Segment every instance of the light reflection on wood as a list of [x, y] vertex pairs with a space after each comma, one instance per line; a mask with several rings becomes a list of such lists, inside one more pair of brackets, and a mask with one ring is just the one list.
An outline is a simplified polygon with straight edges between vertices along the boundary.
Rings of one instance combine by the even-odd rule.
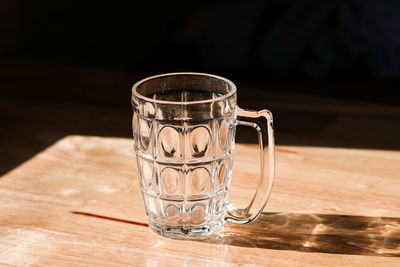
[[356, 216], [340, 215], [313, 214], [291, 213], [263, 213], [256, 222], [244, 225], [225, 224], [224, 228], [214, 236], [201, 240], [203, 242], [230, 245], [244, 247], [253, 247], [269, 249], [290, 250], [305, 252], [335, 253], [344, 254], [364, 255], [387, 256], [400, 257], [400, 218]]
[[[289, 266], [396, 266], [399, 262], [399, 250], [400, 201], [398, 197], [400, 156], [400, 151], [376, 151], [372, 150], [307, 147], [277, 147], [277, 177], [267, 209], [278, 213], [264, 213], [256, 222], [246, 225], [235, 225], [227, 223], [216, 236], [200, 241], [182, 241], [165, 238], [152, 233], [148, 228], [130, 139], [72, 136], [62, 140], [0, 179], [0, 262], [18, 266], [37, 265], [49, 266], [64, 265], [121, 266], [139, 262], [143, 265], [161, 265], [226, 266], [230, 265]], [[258, 162], [254, 155], [258, 154], [256, 146], [236, 144], [235, 163], [232, 185], [229, 194], [231, 203], [237, 206], [248, 203], [257, 184]], [[340, 214], [362, 215], [366, 216], [345, 216]]]
[[[228, 245], [244, 247], [252, 247], [268, 249], [289, 250], [308, 252], [384, 256], [400, 257], [400, 218], [356, 216], [342, 215], [313, 214], [291, 213], [262, 213], [258, 220], [252, 223], [245, 225], [226, 224], [223, 229], [215, 235], [198, 241], [208, 243]], [[99, 215], [73, 211], [74, 214], [96, 217], [97, 218], [139, 225], [147, 227], [147, 224]]]

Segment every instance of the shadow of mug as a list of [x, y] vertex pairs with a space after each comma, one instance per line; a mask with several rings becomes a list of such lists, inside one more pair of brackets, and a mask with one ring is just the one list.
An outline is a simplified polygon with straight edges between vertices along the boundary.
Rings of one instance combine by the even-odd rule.
[[[266, 249], [289, 250], [304, 252], [311, 252], [377, 256], [400, 257], [400, 218], [339, 215], [291, 213], [262, 213], [258, 219], [252, 223], [243, 225], [227, 224], [218, 232], [214, 235], [203, 239], [195, 240], [198, 242], [229, 245], [243, 247], [252, 247]], [[85, 212], [75, 211], [69, 211], [74, 214], [93, 217], [148, 227], [148, 224], [134, 221], [114, 218]]]
[[266, 249], [291, 250], [305, 252], [334, 253], [342, 254], [365, 255], [400, 257], [400, 218], [339, 215], [288, 213], [262, 213], [255, 222], [245, 225], [226, 224], [221, 231], [212, 236], [198, 241], [209, 243], [230, 245], [244, 247], [253, 247]]

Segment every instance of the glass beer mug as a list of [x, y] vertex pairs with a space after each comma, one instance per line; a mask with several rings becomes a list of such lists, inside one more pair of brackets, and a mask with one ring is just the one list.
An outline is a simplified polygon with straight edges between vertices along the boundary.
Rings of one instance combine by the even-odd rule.
[[[254, 111], [242, 109], [237, 106], [236, 86], [230, 80], [214, 75], [198, 73], [171, 73], [146, 78], [136, 83], [132, 89], [133, 120], [132, 125], [140, 186], [150, 229], [161, 235], [176, 238], [202, 238], [217, 232], [226, 221], [241, 224], [251, 222], [257, 218], [265, 206], [271, 192], [274, 176], [274, 140], [271, 114], [268, 110]], [[230, 204], [227, 197], [231, 182], [236, 125], [253, 126], [258, 132], [261, 164], [258, 187], [252, 200], [245, 209], [239, 209]]]

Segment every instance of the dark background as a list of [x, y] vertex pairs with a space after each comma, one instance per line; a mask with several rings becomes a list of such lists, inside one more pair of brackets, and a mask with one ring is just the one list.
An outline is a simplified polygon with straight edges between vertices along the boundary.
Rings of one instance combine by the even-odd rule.
[[[281, 1], [202, 1], [195, 4], [184, 3], [141, 1], [13, 1], [7, 0], [0, 4], [1, 12], [8, 16], [8, 34], [3, 41], [2, 53], [28, 59], [108, 69], [139, 72], [147, 75], [177, 71], [193, 71], [213, 73], [228, 77], [242, 84], [268, 87], [283, 82], [278, 89], [391, 103], [398, 102], [391, 91], [396, 89], [400, 72], [400, 2], [387, 0], [373, 1], [364, 0], [334, 1], [327, 0]], [[357, 86], [349, 85], [348, 81], [358, 82]]]
[[[6, 172], [63, 137], [69, 134], [131, 137], [130, 122], [130, 87], [139, 79], [156, 74], [179, 71], [191, 71], [217, 74], [233, 80], [238, 85], [239, 105], [255, 109], [269, 108], [274, 113], [277, 144], [283, 145], [302, 145], [388, 149], [400, 149], [400, 116], [398, 96], [400, 71], [400, 2], [387, 0], [335, 1], [328, 0], [278, 1], [204, 1], [175, 3], [168, 1], [157, 3], [149, 1], [53, 1], [1, 0], [0, 5], [0, 100], [1, 126], [0, 131], [2, 156], [0, 162], [1, 172]], [[253, 142], [256, 136], [238, 133], [237, 141], [242, 142]]]

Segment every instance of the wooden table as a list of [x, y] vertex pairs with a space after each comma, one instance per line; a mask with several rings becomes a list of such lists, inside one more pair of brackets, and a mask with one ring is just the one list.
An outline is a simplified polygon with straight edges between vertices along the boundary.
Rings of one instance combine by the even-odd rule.
[[[218, 266], [241, 265], [325, 266], [329, 265], [350, 266], [400, 266], [400, 151], [284, 146], [277, 146], [277, 176], [272, 195], [264, 213], [256, 222], [246, 225], [227, 224], [217, 235], [203, 240], [193, 241], [173, 240], [156, 235], [148, 229], [139, 187], [131, 139], [73, 136], [68, 136], [4, 176], [0, 180], [0, 263], [7, 265], [72, 266], [121, 266], [125, 265], [146, 266], [182, 265], [187, 266]], [[258, 166], [256, 145], [237, 145], [230, 197], [235, 205], [243, 206], [250, 198], [256, 185]]]

